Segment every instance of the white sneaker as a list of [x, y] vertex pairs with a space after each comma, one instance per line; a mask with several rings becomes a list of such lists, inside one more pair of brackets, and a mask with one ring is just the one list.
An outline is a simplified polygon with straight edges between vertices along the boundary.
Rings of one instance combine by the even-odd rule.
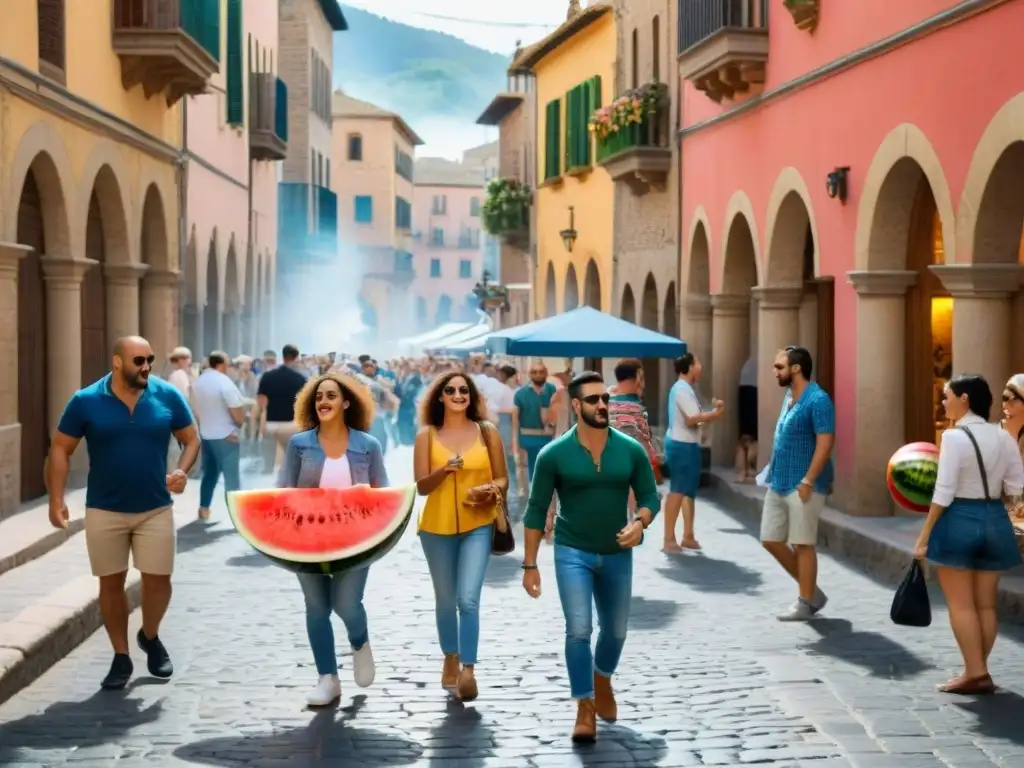
[[309, 707], [324, 707], [329, 705], [338, 700], [341, 695], [341, 687], [338, 675], [334, 674], [332, 675], [321, 675], [316, 686], [307, 696], [306, 700]]
[[366, 688], [373, 684], [375, 677], [375, 664], [370, 643], [366, 642], [363, 646], [358, 649], [353, 649], [353, 672], [354, 682], [360, 687]]
[[801, 599], [796, 600], [785, 613], [780, 614], [776, 617], [779, 621], [786, 622], [810, 621], [814, 616], [815, 612], [811, 604]]

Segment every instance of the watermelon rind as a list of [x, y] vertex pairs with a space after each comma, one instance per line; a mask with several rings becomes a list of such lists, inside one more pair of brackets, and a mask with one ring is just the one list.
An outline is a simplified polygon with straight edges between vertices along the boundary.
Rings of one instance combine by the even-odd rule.
[[[411, 518], [417, 494], [415, 485], [382, 489], [392, 492], [401, 491], [402, 497], [399, 513], [393, 516], [384, 529], [358, 545], [340, 550], [311, 553], [299, 553], [277, 547], [261, 540], [248, 530], [237, 510], [244, 505], [246, 497], [266, 494], [268, 489], [249, 491], [235, 491], [227, 494], [229, 515], [237, 531], [252, 547], [275, 563], [291, 571], [314, 573], [334, 573], [365, 567], [388, 553], [401, 538]], [[363, 483], [352, 488], [369, 488]]]
[[905, 497], [894, 484], [890, 475], [887, 479], [887, 487], [895, 503], [902, 508], [910, 512], [925, 513], [929, 511], [929, 505], [916, 504]]

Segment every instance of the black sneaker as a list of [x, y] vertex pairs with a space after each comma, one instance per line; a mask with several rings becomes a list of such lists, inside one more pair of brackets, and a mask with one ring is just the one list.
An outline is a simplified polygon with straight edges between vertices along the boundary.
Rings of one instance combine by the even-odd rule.
[[123, 690], [131, 678], [134, 669], [132, 660], [128, 654], [115, 654], [108, 674], [101, 683], [102, 688], [108, 690]]
[[137, 637], [138, 646], [147, 654], [147, 668], [152, 676], [160, 678], [170, 678], [173, 674], [173, 665], [166, 649], [159, 637], [148, 639], [140, 628]]

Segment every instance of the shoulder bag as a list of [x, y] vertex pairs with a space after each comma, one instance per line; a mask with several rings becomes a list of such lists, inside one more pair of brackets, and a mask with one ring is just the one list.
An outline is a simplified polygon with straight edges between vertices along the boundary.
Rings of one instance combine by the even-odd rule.
[[[511, 553], [515, 548], [515, 541], [509, 518], [505, 492], [500, 488], [496, 487], [496, 510], [497, 514], [492, 533], [492, 555], [503, 555]], [[491, 464], [492, 480], [496, 475], [493, 459], [491, 457], [491, 441], [496, 439], [500, 441], [500, 434], [494, 425], [484, 420], [480, 425], [481, 431]]]

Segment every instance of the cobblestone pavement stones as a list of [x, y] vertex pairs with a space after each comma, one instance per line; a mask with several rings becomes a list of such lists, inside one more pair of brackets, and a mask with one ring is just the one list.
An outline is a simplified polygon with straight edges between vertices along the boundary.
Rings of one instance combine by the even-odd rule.
[[[563, 625], [547, 546], [542, 550], [543, 597], [533, 602], [520, 589], [519, 555], [493, 559], [483, 594], [479, 700], [466, 705], [448, 699], [439, 686], [440, 656], [435, 639], [431, 585], [413, 530], [371, 573], [367, 601], [378, 672], [373, 688], [356, 689], [344, 658], [341, 709], [314, 713], [303, 709], [303, 696], [316, 677], [305, 636], [300, 593], [294, 578], [253, 553], [224, 523], [185, 537], [175, 577], [175, 597], [162, 634], [175, 660], [176, 676], [167, 684], [145, 676], [142, 654], [134, 654], [138, 676], [124, 694], [96, 691], [111, 658], [107, 638], [99, 632], [31, 686], [0, 707], [0, 766], [167, 767], [186, 765], [300, 768], [311, 766], [435, 766], [449, 768], [592, 766], [678, 768], [704, 765], [912, 767], [1024, 766], [1024, 658], [1019, 631], [999, 639], [992, 671], [1006, 690], [988, 699], [951, 699], [933, 689], [956, 667], [957, 655], [942, 606], [936, 602], [931, 629], [895, 628], [887, 618], [893, 589], [823, 556], [820, 581], [832, 600], [821, 618], [807, 625], [778, 623], [773, 616], [794, 598], [794, 586], [764, 554], [749, 530], [715, 505], [701, 502], [697, 518], [704, 553], [670, 558], [660, 553], [656, 534], [637, 552], [631, 629], [617, 682], [620, 723], [601, 727], [599, 743], [575, 750], [566, 738], [574, 720], [562, 659]], [[401, 448], [388, 457], [393, 480], [409, 480], [410, 455]]]

